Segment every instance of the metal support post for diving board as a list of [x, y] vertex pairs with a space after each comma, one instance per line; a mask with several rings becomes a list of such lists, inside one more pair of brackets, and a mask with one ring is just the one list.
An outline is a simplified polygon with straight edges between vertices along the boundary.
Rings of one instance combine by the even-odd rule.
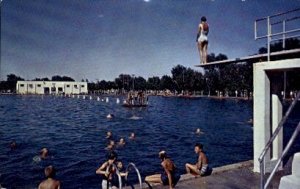
[[267, 55], [268, 53], [267, 57], [267, 60], [270, 61], [270, 50], [271, 36], [271, 27], [270, 18], [268, 15], [267, 20], [267, 33], [268, 31], [267, 38]]
[[285, 43], [286, 33], [285, 35], [286, 29], [286, 22], [284, 19], [282, 25], [283, 23], [283, 31], [282, 42], [282, 46], [285, 51], [285, 45], [286, 47]]

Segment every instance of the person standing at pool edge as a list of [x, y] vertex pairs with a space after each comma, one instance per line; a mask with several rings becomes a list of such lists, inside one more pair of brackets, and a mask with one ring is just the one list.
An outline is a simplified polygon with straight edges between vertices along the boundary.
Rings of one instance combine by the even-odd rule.
[[[114, 182], [116, 180], [112, 178], [114, 177], [113, 176], [116, 172], [115, 168], [113, 165], [117, 159], [117, 155], [116, 152], [112, 151], [108, 153], [107, 157], [107, 161], [102, 164], [96, 171], [96, 174], [98, 174], [102, 175], [103, 179], [102, 180], [102, 189], [115, 188], [118, 186], [118, 183]], [[110, 187], [107, 187], [108, 186]]]
[[47, 168], [46, 166], [44, 173], [45, 171], [45, 177], [46, 175], [47, 179], [43, 181], [39, 184], [38, 189], [60, 189], [60, 181], [55, 180], [54, 177], [56, 172], [53, 166], [48, 166]]
[[198, 176], [196, 175], [204, 176], [209, 174], [210, 170], [208, 166], [208, 159], [206, 155], [203, 151], [203, 145], [196, 142], [194, 150], [197, 155], [198, 153], [198, 160], [196, 164], [194, 165], [187, 163], [185, 164], [186, 172]]
[[204, 64], [207, 63], [207, 56], [208, 38], [207, 36], [209, 32], [209, 27], [206, 21], [207, 21], [206, 17], [204, 15], [201, 19], [201, 22], [198, 27], [198, 31], [197, 38], [196, 40], [200, 56], [200, 62]]

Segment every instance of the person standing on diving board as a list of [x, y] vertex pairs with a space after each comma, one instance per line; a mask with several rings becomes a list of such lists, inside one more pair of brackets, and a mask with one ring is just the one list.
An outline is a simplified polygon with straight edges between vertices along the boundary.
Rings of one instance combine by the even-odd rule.
[[209, 26], [207, 22], [207, 20], [205, 16], [204, 15], [201, 19], [201, 22], [198, 27], [198, 31], [197, 38], [196, 40], [200, 56], [200, 63], [202, 64], [206, 64], [207, 62], [207, 54], [208, 40]]

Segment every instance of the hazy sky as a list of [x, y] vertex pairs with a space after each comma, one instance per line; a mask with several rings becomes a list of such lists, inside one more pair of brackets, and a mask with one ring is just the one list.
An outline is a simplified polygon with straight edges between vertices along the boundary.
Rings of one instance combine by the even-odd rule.
[[206, 16], [210, 27], [209, 40], [209, 53], [224, 53], [230, 58], [245, 56], [256, 53], [258, 48], [265, 45], [266, 40], [254, 41], [254, 21], [259, 18], [300, 7], [300, 0], [1, 0], [1, 79], [6, 79], [7, 73], [14, 73], [26, 79], [33, 79], [37, 77], [50, 77], [54, 75], [66, 75], [79, 80], [86, 78], [92, 81], [99, 79], [112, 80], [122, 73], [133, 74], [147, 78], [153, 76], [170, 75], [171, 68], [178, 64], [202, 70], [193, 66], [200, 62], [195, 42], [198, 24], [202, 15]]

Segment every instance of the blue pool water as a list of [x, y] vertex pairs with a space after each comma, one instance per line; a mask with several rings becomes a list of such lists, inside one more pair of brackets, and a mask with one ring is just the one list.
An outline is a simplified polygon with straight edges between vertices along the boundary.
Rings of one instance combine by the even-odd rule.
[[[212, 167], [253, 159], [253, 131], [251, 125], [246, 123], [252, 116], [252, 102], [240, 100], [223, 100], [203, 98], [193, 99], [154, 97], [149, 98], [150, 107], [145, 108], [131, 109], [125, 108], [116, 103], [116, 97], [111, 97], [108, 103], [94, 100], [48, 96], [0, 96], [0, 182], [4, 186], [10, 188], [37, 188], [39, 182], [44, 179], [43, 171], [44, 167], [51, 164], [57, 168], [57, 177], [62, 183], [63, 188], [101, 188], [101, 177], [95, 174], [96, 169], [105, 161], [106, 143], [105, 135], [108, 130], [112, 131], [115, 140], [125, 136], [126, 146], [116, 149], [119, 157], [126, 166], [130, 162], [134, 162], [139, 169], [143, 177], [150, 174], [160, 172], [160, 162], [158, 158], [159, 149], [166, 149], [179, 169], [180, 173], [184, 173], [184, 163], [189, 162], [195, 162], [196, 158], [193, 149], [196, 142], [203, 143]], [[33, 160], [43, 146], [50, 150], [50, 158], [39, 162]], [[11, 150], [9, 145], [12, 140], [16, 140], [18, 146], [16, 150]], [[195, 128], [201, 128], [205, 133], [199, 136], [194, 134]], [[132, 141], [128, 139], [131, 132], [136, 133], [136, 140]], [[106, 119], [106, 114], [113, 113], [116, 117], [111, 120]], [[142, 119], [132, 119], [132, 116], [140, 117]], [[134, 174], [129, 174], [134, 181]]]

